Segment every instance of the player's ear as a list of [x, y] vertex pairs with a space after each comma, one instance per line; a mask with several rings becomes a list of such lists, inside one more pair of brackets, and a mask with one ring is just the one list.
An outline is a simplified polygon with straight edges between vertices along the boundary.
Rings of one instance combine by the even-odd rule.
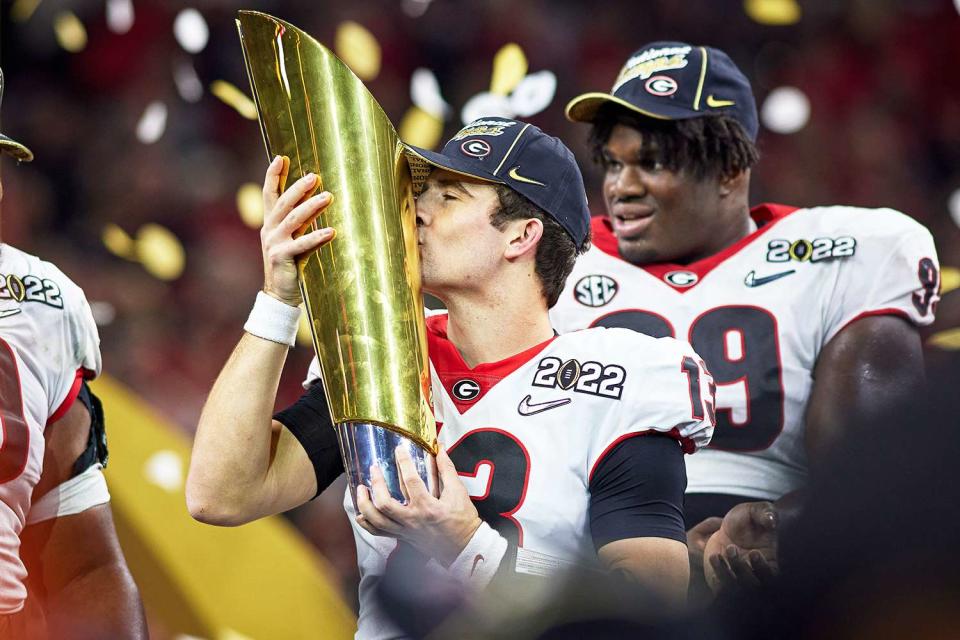
[[719, 196], [726, 197], [741, 192], [745, 192], [749, 187], [750, 170], [746, 169], [729, 176], [721, 176], [719, 180]]
[[511, 221], [505, 230], [509, 241], [504, 254], [505, 259], [512, 260], [528, 254], [534, 257], [538, 245], [543, 236], [543, 222], [535, 218]]

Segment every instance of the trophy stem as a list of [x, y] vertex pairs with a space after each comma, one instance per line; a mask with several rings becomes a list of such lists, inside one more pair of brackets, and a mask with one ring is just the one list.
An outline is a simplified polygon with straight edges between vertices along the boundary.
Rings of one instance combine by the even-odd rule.
[[432, 495], [439, 496], [438, 473], [434, 456], [428, 451], [408, 437], [379, 425], [363, 422], [345, 422], [337, 424], [336, 429], [353, 502], [356, 510], [356, 490], [361, 483], [371, 488], [370, 468], [374, 465], [378, 466], [382, 472], [392, 497], [404, 504], [407, 502], [402, 492], [399, 471], [395, 458], [396, 447], [403, 446], [410, 455], [420, 477]]

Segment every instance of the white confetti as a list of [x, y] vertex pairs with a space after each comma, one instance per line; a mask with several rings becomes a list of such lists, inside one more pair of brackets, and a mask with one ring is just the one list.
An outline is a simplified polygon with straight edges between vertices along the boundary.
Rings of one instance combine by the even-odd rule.
[[773, 90], [767, 97], [761, 109], [761, 120], [766, 128], [779, 134], [790, 134], [801, 130], [809, 121], [811, 110], [810, 102], [806, 95], [798, 88], [785, 86]]
[[158, 101], [154, 101], [147, 106], [138, 123], [136, 129], [136, 134], [138, 139], [145, 144], [151, 144], [159, 140], [162, 136], [165, 130], [167, 119], [167, 108], [165, 104]]
[[201, 52], [207, 44], [209, 39], [209, 29], [204, 17], [195, 9], [189, 8], [181, 11], [176, 17], [174, 23], [174, 34], [177, 41], [186, 52], [193, 54]]
[[144, 475], [148, 481], [170, 493], [180, 491], [184, 484], [183, 463], [179, 455], [171, 450], [161, 450], [149, 457], [144, 465]]
[[462, 123], [467, 124], [482, 117], [486, 117], [497, 116], [511, 118], [515, 115], [511, 107], [510, 100], [507, 96], [495, 94], [488, 92], [483, 92], [474, 96], [468, 100], [462, 109], [461, 114]]
[[550, 71], [541, 71], [526, 76], [518, 85], [510, 95], [510, 105], [516, 115], [522, 118], [532, 116], [546, 109], [551, 103], [556, 93], [557, 81], [555, 74]]
[[950, 196], [948, 202], [948, 208], [952, 219], [959, 228], [960, 226], [960, 189], [956, 189]]
[[203, 97], [203, 86], [193, 66], [189, 61], [181, 60], [175, 66], [173, 71], [174, 79], [179, 95], [186, 101], [192, 103], [198, 102]]
[[107, 0], [106, 9], [106, 19], [108, 27], [112, 32], [119, 34], [125, 34], [133, 27], [135, 17], [132, 0]]
[[430, 5], [432, 0], [402, 0], [401, 7], [405, 14], [413, 18], [418, 18], [425, 14]]
[[411, 78], [411, 97], [413, 104], [425, 112], [441, 120], [450, 112], [450, 106], [442, 97], [437, 78], [431, 70], [423, 68], [417, 68]]
[[112, 324], [116, 317], [116, 309], [110, 302], [104, 301], [90, 301], [90, 308], [96, 325], [100, 327]]

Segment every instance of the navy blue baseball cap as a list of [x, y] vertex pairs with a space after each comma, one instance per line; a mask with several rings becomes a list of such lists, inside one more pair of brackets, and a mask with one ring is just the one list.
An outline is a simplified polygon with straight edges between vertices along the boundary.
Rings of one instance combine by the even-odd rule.
[[590, 216], [582, 175], [573, 154], [558, 138], [548, 135], [532, 124], [501, 117], [486, 117], [471, 122], [462, 129], [438, 152], [406, 145], [414, 180], [414, 189], [418, 194], [431, 168], [440, 168], [488, 182], [505, 185], [519, 193], [556, 220], [568, 233], [580, 249], [589, 236]]
[[[19, 161], [24, 162], [28, 162], [32, 160], [34, 156], [30, 149], [0, 132], [0, 153], [4, 153], [10, 155]], [[0, 69], [0, 104], [2, 104], [3, 90], [4, 83], [2, 69]]]
[[740, 70], [724, 52], [711, 47], [695, 46], [680, 42], [662, 41], [648, 44], [634, 53], [624, 65], [610, 93], [592, 92], [575, 97], [566, 107], [566, 115], [571, 121], [592, 122], [601, 106], [611, 103], [655, 119], [678, 120], [702, 117], [717, 114], [729, 116], [739, 123], [752, 140], [756, 140], [758, 129], [757, 107], [750, 83]]

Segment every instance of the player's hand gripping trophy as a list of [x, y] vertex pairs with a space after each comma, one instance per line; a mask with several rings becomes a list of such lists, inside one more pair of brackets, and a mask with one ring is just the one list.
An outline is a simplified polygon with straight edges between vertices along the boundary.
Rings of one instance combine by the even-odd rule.
[[[371, 486], [370, 468], [378, 465], [394, 498], [405, 501], [394, 453], [399, 445], [408, 450], [427, 489], [437, 496], [436, 435], [420, 285], [420, 270], [411, 171], [395, 129], [364, 85], [334, 54], [293, 25], [261, 13], [242, 11], [237, 19], [244, 55], [268, 155], [289, 157], [288, 173], [296, 178], [312, 172], [318, 176], [316, 188], [332, 192], [334, 201], [300, 231], [330, 227], [337, 229], [338, 237], [298, 259], [300, 289], [306, 307], [332, 418], [337, 432], [355, 506], [358, 484]], [[286, 171], [281, 176], [280, 192], [285, 188]]]

